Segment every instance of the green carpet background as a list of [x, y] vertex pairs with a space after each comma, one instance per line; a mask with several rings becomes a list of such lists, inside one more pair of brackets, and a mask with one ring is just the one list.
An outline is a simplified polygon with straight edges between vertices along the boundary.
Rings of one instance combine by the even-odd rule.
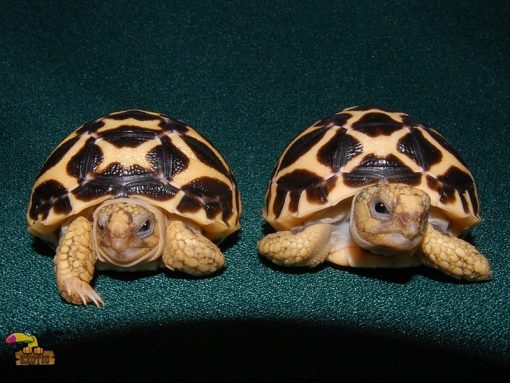
[[[493, 381], [510, 372], [510, 208], [509, 135], [510, 75], [510, 3], [505, 1], [268, 1], [18, 1], [4, 0], [0, 14], [0, 167], [2, 208], [0, 212], [0, 338], [24, 330], [38, 336], [41, 346], [55, 352], [57, 366], [44, 368], [14, 368], [14, 352], [21, 348], [0, 342], [0, 370], [8, 377], [42, 377], [44, 373], [110, 379], [159, 377], [173, 381], [245, 380], [250, 381], [289, 380], [301, 381], [399, 378], [435, 380], [442, 377], [479, 378], [495, 373]], [[255, 242], [268, 230], [261, 217], [264, 193], [275, 160], [290, 139], [314, 121], [346, 107], [365, 103], [407, 112], [443, 133], [469, 163], [478, 182], [483, 221], [469, 239], [491, 260], [495, 279], [483, 284], [458, 283], [425, 268], [401, 270], [355, 270], [324, 266], [312, 271], [282, 270], [259, 259]], [[237, 179], [243, 198], [242, 230], [223, 246], [228, 264], [224, 272], [210, 279], [195, 279], [165, 272], [129, 274], [98, 273], [94, 286], [108, 304], [102, 309], [64, 304], [56, 290], [50, 251], [34, 243], [26, 231], [25, 214], [32, 185], [43, 162], [55, 145], [80, 124], [110, 112], [129, 108], [140, 108], [162, 112], [187, 121], [209, 138], [227, 159]]]

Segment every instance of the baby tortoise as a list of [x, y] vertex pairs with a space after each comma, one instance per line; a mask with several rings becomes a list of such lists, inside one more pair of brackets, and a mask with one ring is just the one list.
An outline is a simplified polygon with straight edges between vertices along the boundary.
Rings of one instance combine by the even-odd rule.
[[473, 246], [459, 237], [480, 222], [478, 197], [473, 177], [467, 165], [439, 133], [403, 113], [368, 107], [352, 107], [316, 122], [291, 141], [278, 160], [268, 187], [263, 215], [269, 224], [278, 231], [263, 238], [258, 244], [259, 253], [279, 265], [313, 267], [326, 260], [340, 266], [401, 268], [425, 264], [455, 278], [472, 281], [482, 281], [492, 278], [488, 260]]
[[163, 114], [139, 110], [128, 110], [110, 114], [84, 124], [70, 135], [50, 154], [34, 184], [27, 214], [28, 230], [34, 235], [58, 245], [54, 262], [58, 288], [62, 297], [70, 303], [103, 305], [103, 301], [90, 285], [95, 269], [137, 270], [164, 267], [197, 276], [211, 274], [225, 266], [224, 256], [216, 244], [238, 229], [241, 206], [239, 191], [229, 166], [214, 146], [190, 126]]

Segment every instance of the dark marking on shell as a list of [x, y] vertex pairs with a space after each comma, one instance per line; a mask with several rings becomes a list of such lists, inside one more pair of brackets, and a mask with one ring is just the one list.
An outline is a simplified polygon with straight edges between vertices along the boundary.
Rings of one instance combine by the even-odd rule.
[[279, 170], [283, 169], [291, 165], [298, 159], [302, 156], [323, 138], [328, 129], [326, 128], [317, 128], [299, 138], [293, 143], [289, 147], [282, 159], [280, 163]]
[[106, 131], [101, 134], [102, 139], [110, 143], [116, 147], [119, 148], [127, 147], [134, 148], [152, 139], [156, 136], [157, 132], [156, 131], [135, 126], [124, 125], [117, 128]]
[[427, 184], [431, 189], [436, 191], [439, 195], [441, 203], [445, 204], [454, 203], [456, 199], [455, 192], [455, 188], [448, 184], [444, 184], [433, 177], [429, 175], [426, 175], [426, 180]]
[[357, 121], [352, 124], [352, 128], [357, 131], [359, 131], [371, 137], [377, 137], [383, 135], [390, 135], [394, 132], [402, 128], [403, 124], [393, 119], [389, 116], [385, 114], [376, 112], [369, 112], [364, 115]]
[[325, 180], [319, 184], [311, 187], [306, 190], [307, 198], [309, 202], [322, 205], [328, 202], [328, 197], [331, 191], [336, 185], [337, 177], [332, 177], [326, 180]]
[[378, 157], [373, 154], [369, 154], [363, 159], [359, 165], [350, 172], [343, 174], [343, 179], [346, 185], [352, 187], [358, 187], [374, 183], [381, 179], [386, 179], [391, 182], [396, 182], [403, 183], [415, 186], [420, 183], [422, 175], [420, 172], [415, 172], [404, 164], [394, 155], [389, 155], [385, 157]]
[[280, 215], [284, 205], [285, 199], [287, 194], [290, 194], [289, 210], [292, 212], [297, 212], [300, 198], [304, 190], [320, 187], [323, 180], [323, 178], [305, 169], [297, 169], [278, 179], [277, 183], [275, 201], [273, 207], [273, 211], [276, 217]]
[[466, 191], [471, 201], [475, 215], [479, 215], [479, 207], [476, 195], [474, 181], [470, 175], [457, 167], [451, 166], [446, 172], [446, 173], [437, 177], [438, 181], [443, 185], [443, 188], [447, 187], [455, 189], [458, 192], [465, 212], [469, 214], [469, 206], [465, 195]]
[[39, 173], [38, 177], [39, 177], [48, 170], [60, 162], [63, 158], [76, 143], [81, 137], [80, 136], [76, 136], [63, 143], [54, 150], [45, 162]]
[[202, 208], [202, 205], [199, 200], [198, 200], [192, 196], [186, 195], [181, 199], [177, 207], [177, 210], [182, 213], [194, 213], [198, 211]]
[[117, 198], [124, 197], [128, 197], [132, 195], [143, 195], [158, 200], [167, 200], [173, 198], [179, 190], [165, 182], [158, 181], [151, 172], [146, 174], [138, 174], [119, 176], [112, 174], [106, 175], [102, 174], [98, 174], [95, 179], [81, 184], [71, 192], [78, 198], [83, 201], [88, 201], [96, 199], [106, 195], [111, 195]]
[[458, 153], [448, 142], [443, 136], [433, 129], [426, 126], [424, 126], [425, 130], [442, 146], [449, 152], [462, 164], [467, 168], [469, 169], [469, 167], [466, 162], [462, 159]]
[[131, 118], [140, 121], [144, 121], [159, 120], [162, 118], [158, 115], [154, 115], [141, 110], [136, 109], [128, 110], [118, 113], [111, 114], [102, 118], [106, 118], [114, 120], [125, 120]]
[[140, 182], [129, 186], [126, 190], [128, 195], [140, 195], [148, 197], [155, 200], [164, 201], [172, 199], [178, 193], [179, 189], [171, 185], [166, 183], [158, 182], [151, 178], [141, 183]]
[[394, 110], [379, 108], [381, 107], [370, 105], [361, 105], [352, 108], [348, 108], [347, 112], [352, 111], [367, 111], [372, 109], [377, 110], [378, 110], [389, 113], [399, 113], [398, 111]]
[[186, 133], [189, 129], [186, 123], [180, 120], [174, 119], [168, 116], [164, 115], [162, 115], [163, 118], [159, 124], [159, 127], [164, 131], [172, 131], [184, 134], [185, 133]]
[[207, 145], [191, 136], [183, 135], [181, 137], [183, 140], [192, 150], [199, 159], [200, 161], [216, 170], [221, 173], [225, 175], [227, 178], [231, 178], [231, 173], [224, 165], [218, 156]]
[[80, 181], [86, 178], [87, 175], [93, 173], [97, 167], [103, 160], [103, 155], [102, 151], [95, 143], [95, 139], [91, 136], [79, 151], [70, 159], [66, 169], [68, 174], [76, 178]]
[[343, 127], [352, 116], [352, 114], [345, 112], [339, 112], [327, 117], [320, 120], [316, 125], [318, 126], [322, 126], [327, 127], [336, 126]]
[[113, 162], [106, 167], [102, 172], [97, 172], [95, 175], [96, 179], [100, 179], [102, 177], [111, 177], [122, 178], [134, 176], [147, 175], [147, 174], [154, 175], [154, 173], [151, 169], [147, 169], [138, 165], [133, 165], [126, 168], [121, 164], [117, 162]]
[[402, 120], [403, 124], [411, 128], [423, 126], [424, 125], [414, 118], [406, 114], [402, 114]]
[[197, 208], [204, 208], [209, 219], [213, 218], [220, 213], [222, 214], [222, 220], [226, 221], [233, 215], [232, 198], [232, 192], [229, 186], [223, 182], [207, 176], [195, 179], [181, 188], [186, 194], [177, 207], [177, 210], [181, 212], [194, 212]]
[[320, 149], [317, 154], [317, 158], [319, 162], [331, 168], [334, 172], [338, 172], [342, 166], [343, 166], [352, 159], [363, 152], [363, 145], [353, 137], [347, 134], [347, 129], [343, 128], [337, 130], [334, 136], [325, 144]]
[[102, 119], [97, 119], [86, 123], [76, 130], [76, 132], [78, 135], [94, 133], [105, 125], [104, 121]]
[[397, 150], [405, 155], [415, 162], [418, 166], [422, 167], [425, 171], [429, 170], [432, 165], [439, 163], [442, 159], [442, 154], [440, 150], [425, 138], [420, 129], [412, 128], [409, 133], [400, 139], [397, 144]]
[[162, 145], [158, 145], [146, 154], [146, 158], [153, 167], [155, 173], [161, 172], [166, 180], [171, 180], [176, 175], [185, 170], [189, 164], [189, 158], [171, 142], [171, 140], [167, 135], [160, 137]]
[[33, 220], [37, 220], [40, 214], [42, 220], [45, 220], [48, 216], [51, 209], [54, 209], [55, 213], [66, 214], [70, 212], [72, 208], [68, 195], [68, 191], [60, 182], [51, 179], [44, 182], [35, 188], [32, 194], [29, 215]]

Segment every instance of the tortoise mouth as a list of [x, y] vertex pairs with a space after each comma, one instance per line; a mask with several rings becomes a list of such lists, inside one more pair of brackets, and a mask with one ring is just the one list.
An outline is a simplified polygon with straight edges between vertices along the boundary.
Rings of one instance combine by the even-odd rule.
[[[103, 263], [118, 266], [122, 268], [128, 268], [143, 263], [154, 261], [162, 254], [165, 242], [165, 232], [167, 220], [166, 216], [157, 208], [141, 200], [134, 198], [118, 198], [114, 199], [109, 199], [97, 207], [93, 215], [93, 247], [98, 260]], [[139, 205], [154, 214], [155, 220], [160, 223], [156, 226], [159, 231], [159, 241], [157, 245], [151, 249], [136, 247], [131, 246], [121, 252], [117, 252], [112, 248], [105, 246], [101, 246], [100, 239], [98, 235], [98, 225], [97, 212], [103, 207], [109, 205], [120, 203], [129, 203]]]
[[114, 249], [101, 247], [99, 248], [108, 259], [111, 263], [120, 266], [125, 266], [125, 267], [137, 264], [139, 262], [143, 261], [149, 253], [153, 252], [156, 249], [151, 249], [129, 248], [121, 252], [116, 252]]

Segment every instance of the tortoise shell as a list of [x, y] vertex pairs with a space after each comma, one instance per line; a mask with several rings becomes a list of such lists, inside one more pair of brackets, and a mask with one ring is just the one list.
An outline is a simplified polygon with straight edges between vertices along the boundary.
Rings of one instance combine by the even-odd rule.
[[56, 238], [58, 229], [69, 218], [93, 208], [107, 199], [126, 197], [138, 198], [164, 210], [171, 215], [178, 216], [198, 224], [210, 239], [220, 240], [238, 229], [241, 206], [239, 191], [229, 166], [214, 146], [188, 124], [159, 113], [137, 110], [128, 110], [110, 114], [84, 124], [62, 141], [46, 160], [33, 187], [27, 218], [30, 232], [37, 236], [51, 240]]
[[478, 198], [474, 179], [467, 165], [440, 134], [404, 113], [369, 107], [352, 107], [336, 113], [315, 123], [292, 140], [285, 149], [276, 164], [266, 194], [266, 201], [263, 216], [276, 230], [287, 230], [326, 215], [328, 211], [341, 205], [344, 211], [346, 205], [359, 190], [382, 179], [411, 185], [428, 193], [431, 199], [431, 215], [445, 218], [450, 224], [450, 232], [458, 234], [476, 225], [480, 220]]

